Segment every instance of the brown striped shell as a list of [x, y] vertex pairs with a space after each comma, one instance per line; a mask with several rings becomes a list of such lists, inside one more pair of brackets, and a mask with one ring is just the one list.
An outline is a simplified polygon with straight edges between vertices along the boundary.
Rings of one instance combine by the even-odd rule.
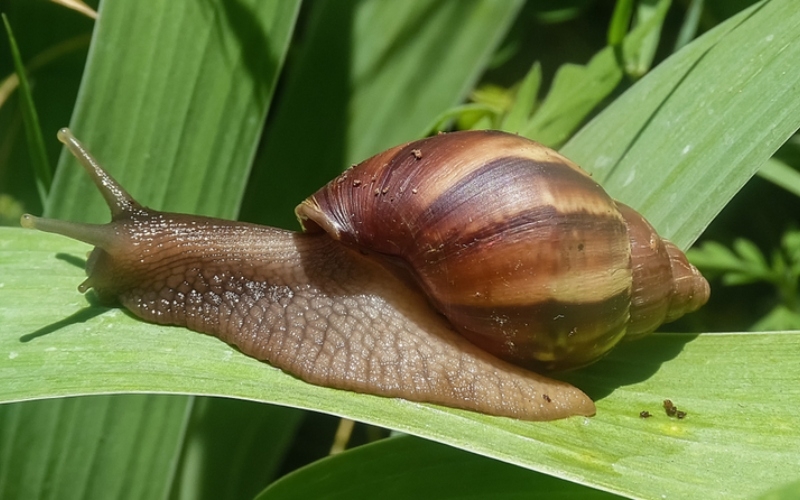
[[583, 366], [600, 358], [624, 337], [637, 337], [706, 303], [709, 285], [675, 245], [661, 239], [639, 213], [611, 199], [604, 190], [574, 163], [549, 148], [515, 135], [485, 130], [444, 134], [389, 149], [344, 172], [298, 206], [296, 212], [306, 231], [326, 230], [334, 239], [408, 269], [434, 305], [467, 338], [489, 352], [522, 366], [559, 370]]

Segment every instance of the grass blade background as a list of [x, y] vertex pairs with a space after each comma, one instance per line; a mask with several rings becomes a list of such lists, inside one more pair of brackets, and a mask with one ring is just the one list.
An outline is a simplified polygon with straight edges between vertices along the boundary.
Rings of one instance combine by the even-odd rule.
[[3, 12], [2, 19], [9, 42], [16, 71], [19, 82], [19, 87], [22, 103], [22, 107], [29, 152], [36, 173], [37, 187], [41, 201], [45, 200], [52, 184], [52, 173], [45, 149], [44, 142], [39, 125], [39, 121], [33, 100], [23, 60], [20, 53], [10, 24], [5, 14]]
[[242, 400], [198, 397], [194, 399], [191, 417], [184, 434], [185, 438], [171, 498], [196, 500], [241, 499], [252, 498], [277, 476], [287, 451], [295, 437], [304, 412], [291, 408]]
[[[165, 210], [182, 211], [232, 218], [236, 215], [275, 84], [293, 28], [299, 1], [258, 3], [252, 0], [237, 2], [169, 2], [145, 6], [135, 1], [107, 2], [103, 4], [70, 128], [140, 203]], [[96, 190], [65, 149], [58, 164], [53, 194], [44, 213], [49, 216], [105, 222], [108, 213]]]
[[683, 248], [688, 247], [742, 186], [800, 126], [800, 74], [796, 63], [800, 58], [800, 12], [787, 1], [769, 1], [747, 10], [724, 23], [662, 64], [582, 130], [561, 151], [592, 172], [615, 198], [637, 207], [658, 230]]
[[381, 491], [381, 499], [435, 498], [440, 500], [472, 498], [489, 498], [497, 500], [537, 497], [539, 492], [546, 493], [547, 498], [580, 498], [586, 500], [607, 500], [619, 498], [615, 495], [567, 482], [473, 454], [461, 452], [451, 447], [409, 436], [403, 436], [384, 440], [324, 459], [284, 477], [269, 487], [257, 500], [271, 500], [303, 498], [349, 499], [372, 497], [375, 491]]
[[174, 450], [179, 449], [187, 411], [185, 398], [149, 395], [131, 395], [123, 397], [100, 396], [88, 398], [67, 398], [0, 406], [0, 495], [9, 499], [131, 498], [150, 499], [164, 497], [174, 469]]
[[[658, 498], [663, 494], [687, 497], [697, 495], [746, 498], [794, 477], [800, 454], [800, 431], [795, 424], [796, 401], [800, 398], [800, 366], [795, 359], [800, 347], [800, 332], [760, 334], [677, 335], [661, 334], [617, 348], [604, 360], [569, 377], [598, 401], [598, 416], [542, 424], [515, 421], [456, 410], [315, 387], [243, 355], [218, 340], [180, 328], [153, 326], [134, 319], [120, 309], [97, 309], [89, 321], [64, 320], [85, 302], [73, 289], [83, 271], [55, 254], [81, 255], [88, 246], [58, 237], [4, 228], [0, 233], [0, 273], [6, 277], [0, 292], [0, 304], [9, 304], [11, 294], [28, 307], [0, 307], [3, 324], [13, 325], [0, 344], [0, 379], [5, 381], [3, 400], [146, 390], [154, 392], [220, 395], [318, 410], [419, 435], [491, 457], [597, 487], [642, 498]], [[659, 409], [664, 398], [670, 398], [690, 415], [683, 421], [668, 419]], [[33, 300], [49, 282], [53, 290], [46, 312]], [[655, 417], [641, 420], [641, 410], [649, 410]], [[19, 265], [36, 261], [32, 270]]]
[[[49, 2], [4, 1], [3, 9], [12, 27], [16, 28], [15, 37], [24, 55], [37, 109], [47, 157], [52, 173], [61, 150], [61, 143], [52, 140], [52, 134], [44, 131], [55, 131], [69, 122], [83, 71], [94, 22], [90, 19]], [[16, 78], [10, 78], [14, 72], [10, 49], [4, 36], [0, 38], [0, 68], [5, 79], [0, 90], [0, 199], [10, 197], [19, 205], [15, 210], [0, 201], [0, 224], [16, 226], [20, 215], [25, 212], [41, 214], [45, 200], [40, 198], [31, 157], [29, 152], [22, 120], [22, 95], [14, 89]]]
[[773, 158], [765, 162], [758, 174], [768, 180], [799, 196], [800, 196], [800, 173], [785, 163], [777, 159]]
[[292, 209], [301, 201], [350, 165], [391, 146], [418, 138], [437, 115], [461, 101], [477, 79], [522, 4], [519, 0], [500, 2], [481, 0], [416, 0], [412, 2], [349, 2], [324, 1], [310, 3], [309, 38], [300, 42], [301, 51], [294, 66], [287, 67], [285, 90], [268, 127], [264, 146], [257, 160], [241, 214], [243, 219], [294, 229], [299, 227]]

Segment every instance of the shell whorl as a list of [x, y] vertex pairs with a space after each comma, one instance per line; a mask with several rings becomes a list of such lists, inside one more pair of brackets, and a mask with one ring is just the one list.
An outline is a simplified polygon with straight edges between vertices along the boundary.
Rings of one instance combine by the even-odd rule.
[[470, 340], [492, 353], [523, 366], [560, 370], [589, 364], [602, 356], [624, 336], [629, 322], [632, 283], [631, 252], [627, 223], [614, 202], [597, 183], [572, 162], [548, 148], [515, 135], [481, 131], [440, 135], [397, 147], [369, 159], [346, 172], [302, 203], [296, 211], [307, 231], [324, 229], [334, 238], [365, 251], [401, 259], [437, 308]]
[[663, 323], [672, 321], [701, 307], [709, 299], [710, 291], [708, 283], [698, 270], [688, 262], [684, 253], [670, 241], [661, 238], [643, 216], [631, 208], [618, 202], [617, 208], [626, 220], [631, 247], [632, 282], [631, 318], [625, 340], [633, 340], [652, 332]]

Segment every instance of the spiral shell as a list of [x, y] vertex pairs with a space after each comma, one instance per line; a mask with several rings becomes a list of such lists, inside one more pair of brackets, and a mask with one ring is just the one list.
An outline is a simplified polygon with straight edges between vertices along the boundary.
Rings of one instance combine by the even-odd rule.
[[627, 334], [634, 338], [701, 306], [708, 299], [708, 284], [675, 245], [661, 239], [639, 213], [615, 201], [579, 167], [555, 151], [521, 137], [500, 132], [474, 131], [444, 134], [389, 149], [348, 170], [299, 205], [296, 212], [307, 232], [324, 230], [334, 239], [384, 260], [389, 266], [406, 268], [437, 309], [469, 340], [499, 357], [527, 367], [560, 370], [583, 366], [601, 358]]

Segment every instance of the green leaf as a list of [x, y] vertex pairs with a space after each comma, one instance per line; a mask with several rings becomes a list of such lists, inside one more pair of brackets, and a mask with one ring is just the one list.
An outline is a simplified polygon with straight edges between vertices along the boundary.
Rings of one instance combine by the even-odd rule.
[[[614, 47], [607, 47], [598, 53], [584, 66], [567, 63], [561, 66], [557, 72], [550, 91], [527, 125], [519, 133], [553, 148], [559, 146], [572, 135], [575, 130], [598, 105], [612, 93], [619, 83], [623, 75]], [[658, 31], [665, 15], [670, 2], [666, 0], [661, 0], [657, 7], [657, 11], [645, 22], [636, 27], [624, 40], [623, 49], [627, 52], [635, 51], [651, 33]]]
[[518, 133], [528, 121], [536, 105], [537, 98], [542, 78], [542, 71], [540, 62], [535, 62], [517, 90], [515, 95], [515, 99], [510, 109], [504, 119], [500, 129], [514, 133]]
[[741, 238], [739, 238], [734, 241], [733, 247], [734, 249], [754, 272], [760, 272], [764, 273], [769, 271], [769, 265], [761, 251], [754, 243], [749, 240]]
[[[179, 448], [187, 413], [185, 399], [162, 396], [128, 395], [123, 397], [99, 396], [88, 398], [67, 398], [0, 406], [0, 497], [9, 499], [46, 498], [60, 499], [115, 498], [147, 499], [163, 498], [174, 473], [173, 454], [163, 452]], [[16, 351], [6, 351], [3, 356], [12, 357]], [[59, 376], [54, 372], [48, 376]]]
[[694, 247], [686, 253], [692, 263], [705, 271], [720, 270], [742, 269], [743, 265], [740, 258], [729, 248], [717, 242], [711, 241], [707, 241], [702, 243], [699, 247]]
[[649, 24], [649, 28], [644, 36], [634, 44], [628, 44], [624, 49], [623, 54], [626, 74], [636, 79], [644, 75], [651, 68], [660, 39], [661, 31], [667, 11], [671, 3], [671, 0], [641, 0], [636, 8], [635, 25]]
[[43, 202], [49, 193], [52, 182], [52, 174], [45, 148], [39, 121], [23, 61], [9, 22], [4, 12], [2, 18], [9, 41], [16, 73], [19, 80], [19, 88], [22, 100], [22, 111], [29, 152], [36, 175], [36, 183], [40, 198]]
[[759, 496], [757, 500], [793, 500], [800, 497], [800, 480], [795, 480], [795, 481], [773, 489], [763, 495]]
[[751, 326], [751, 331], [773, 331], [796, 330], [800, 329], [800, 313], [792, 310], [781, 304]]
[[766, 281], [774, 284], [779, 281], [781, 263], [782, 259], [774, 258], [772, 268], [755, 244], [748, 240], [740, 238], [733, 242], [733, 249], [730, 249], [719, 243], [711, 241], [704, 242], [700, 248], [691, 248], [687, 254], [691, 261], [703, 272], [712, 275], [722, 274], [724, 285], [737, 285], [748, 284], [759, 281]]
[[443, 112], [434, 119], [431, 125], [427, 127], [424, 136], [432, 135], [448, 128], [451, 122], [456, 120], [460, 123], [466, 121], [470, 121], [467, 117], [476, 117], [495, 116], [499, 111], [484, 104], [471, 103], [453, 107]]
[[800, 197], [800, 172], [783, 162], [775, 158], [770, 158], [762, 167], [758, 173], [761, 177], [777, 185]]
[[795, 276], [800, 275], [800, 230], [796, 229], [785, 231], [782, 238], [781, 245], [786, 255], [790, 262], [791, 270], [795, 275]]
[[[665, 491], [678, 496], [724, 494], [741, 498], [775, 484], [792, 472], [800, 457], [800, 432], [792, 423], [795, 402], [800, 396], [800, 367], [793, 358], [800, 347], [800, 332], [766, 335], [727, 334], [694, 336], [662, 334], [621, 346], [606, 359], [569, 377], [598, 401], [598, 416], [547, 423], [522, 422], [463, 411], [312, 386], [239, 353], [221, 341], [180, 328], [150, 325], [132, 318], [121, 309], [86, 308], [84, 300], [74, 289], [83, 271], [73, 262], [88, 246], [55, 236], [14, 229], [0, 230], [0, 276], [4, 277], [0, 293], [0, 321], [8, 326], [0, 340], [0, 381], [4, 380], [3, 401], [45, 397], [135, 391], [220, 395], [314, 409], [439, 440], [478, 453], [620, 493], [655, 498]], [[679, 422], [658, 413], [662, 399], [670, 398], [690, 416]], [[642, 409], [657, 416], [645, 420], [638, 418]]]
[[675, 43], [673, 52], [677, 52], [694, 39], [697, 33], [704, 5], [704, 0], [690, 0], [689, 6], [686, 13]]
[[383, 500], [417, 498], [455, 499], [474, 498], [508, 499], [527, 498], [541, 493], [548, 498], [576, 498], [596, 500], [608, 500], [620, 497], [573, 483], [558, 480], [549, 476], [469, 453], [465, 453], [450, 447], [408, 436], [402, 436], [359, 447], [315, 463], [282, 478], [258, 496], [257, 500], [271, 500], [305, 498], [345, 499], [374, 497], [378, 490]]
[[800, 83], [796, 61], [800, 59], [800, 33], [796, 28], [800, 14], [791, 2], [773, 0], [756, 6], [728, 20], [662, 63], [581, 130], [561, 151], [591, 172], [614, 197], [637, 208], [657, 229], [681, 247], [687, 248], [741, 187], [800, 126], [800, 98], [795, 90]]
[[499, 2], [488, 0], [417, 0], [412, 2], [354, 1], [311, 2], [307, 38], [302, 45], [294, 64], [286, 71], [284, 92], [271, 120], [264, 146], [256, 162], [242, 212], [244, 219], [294, 229], [299, 228], [292, 209], [302, 200], [349, 166], [394, 145], [419, 138], [442, 112], [461, 102], [472, 88], [522, 5], [520, 0]]
[[519, 134], [551, 147], [560, 146], [598, 105], [604, 99], [616, 88], [622, 77], [622, 71], [619, 67], [611, 47], [603, 50], [593, 57], [586, 66], [567, 63], [559, 67], [552, 84], [552, 88], [527, 124], [520, 130]]

